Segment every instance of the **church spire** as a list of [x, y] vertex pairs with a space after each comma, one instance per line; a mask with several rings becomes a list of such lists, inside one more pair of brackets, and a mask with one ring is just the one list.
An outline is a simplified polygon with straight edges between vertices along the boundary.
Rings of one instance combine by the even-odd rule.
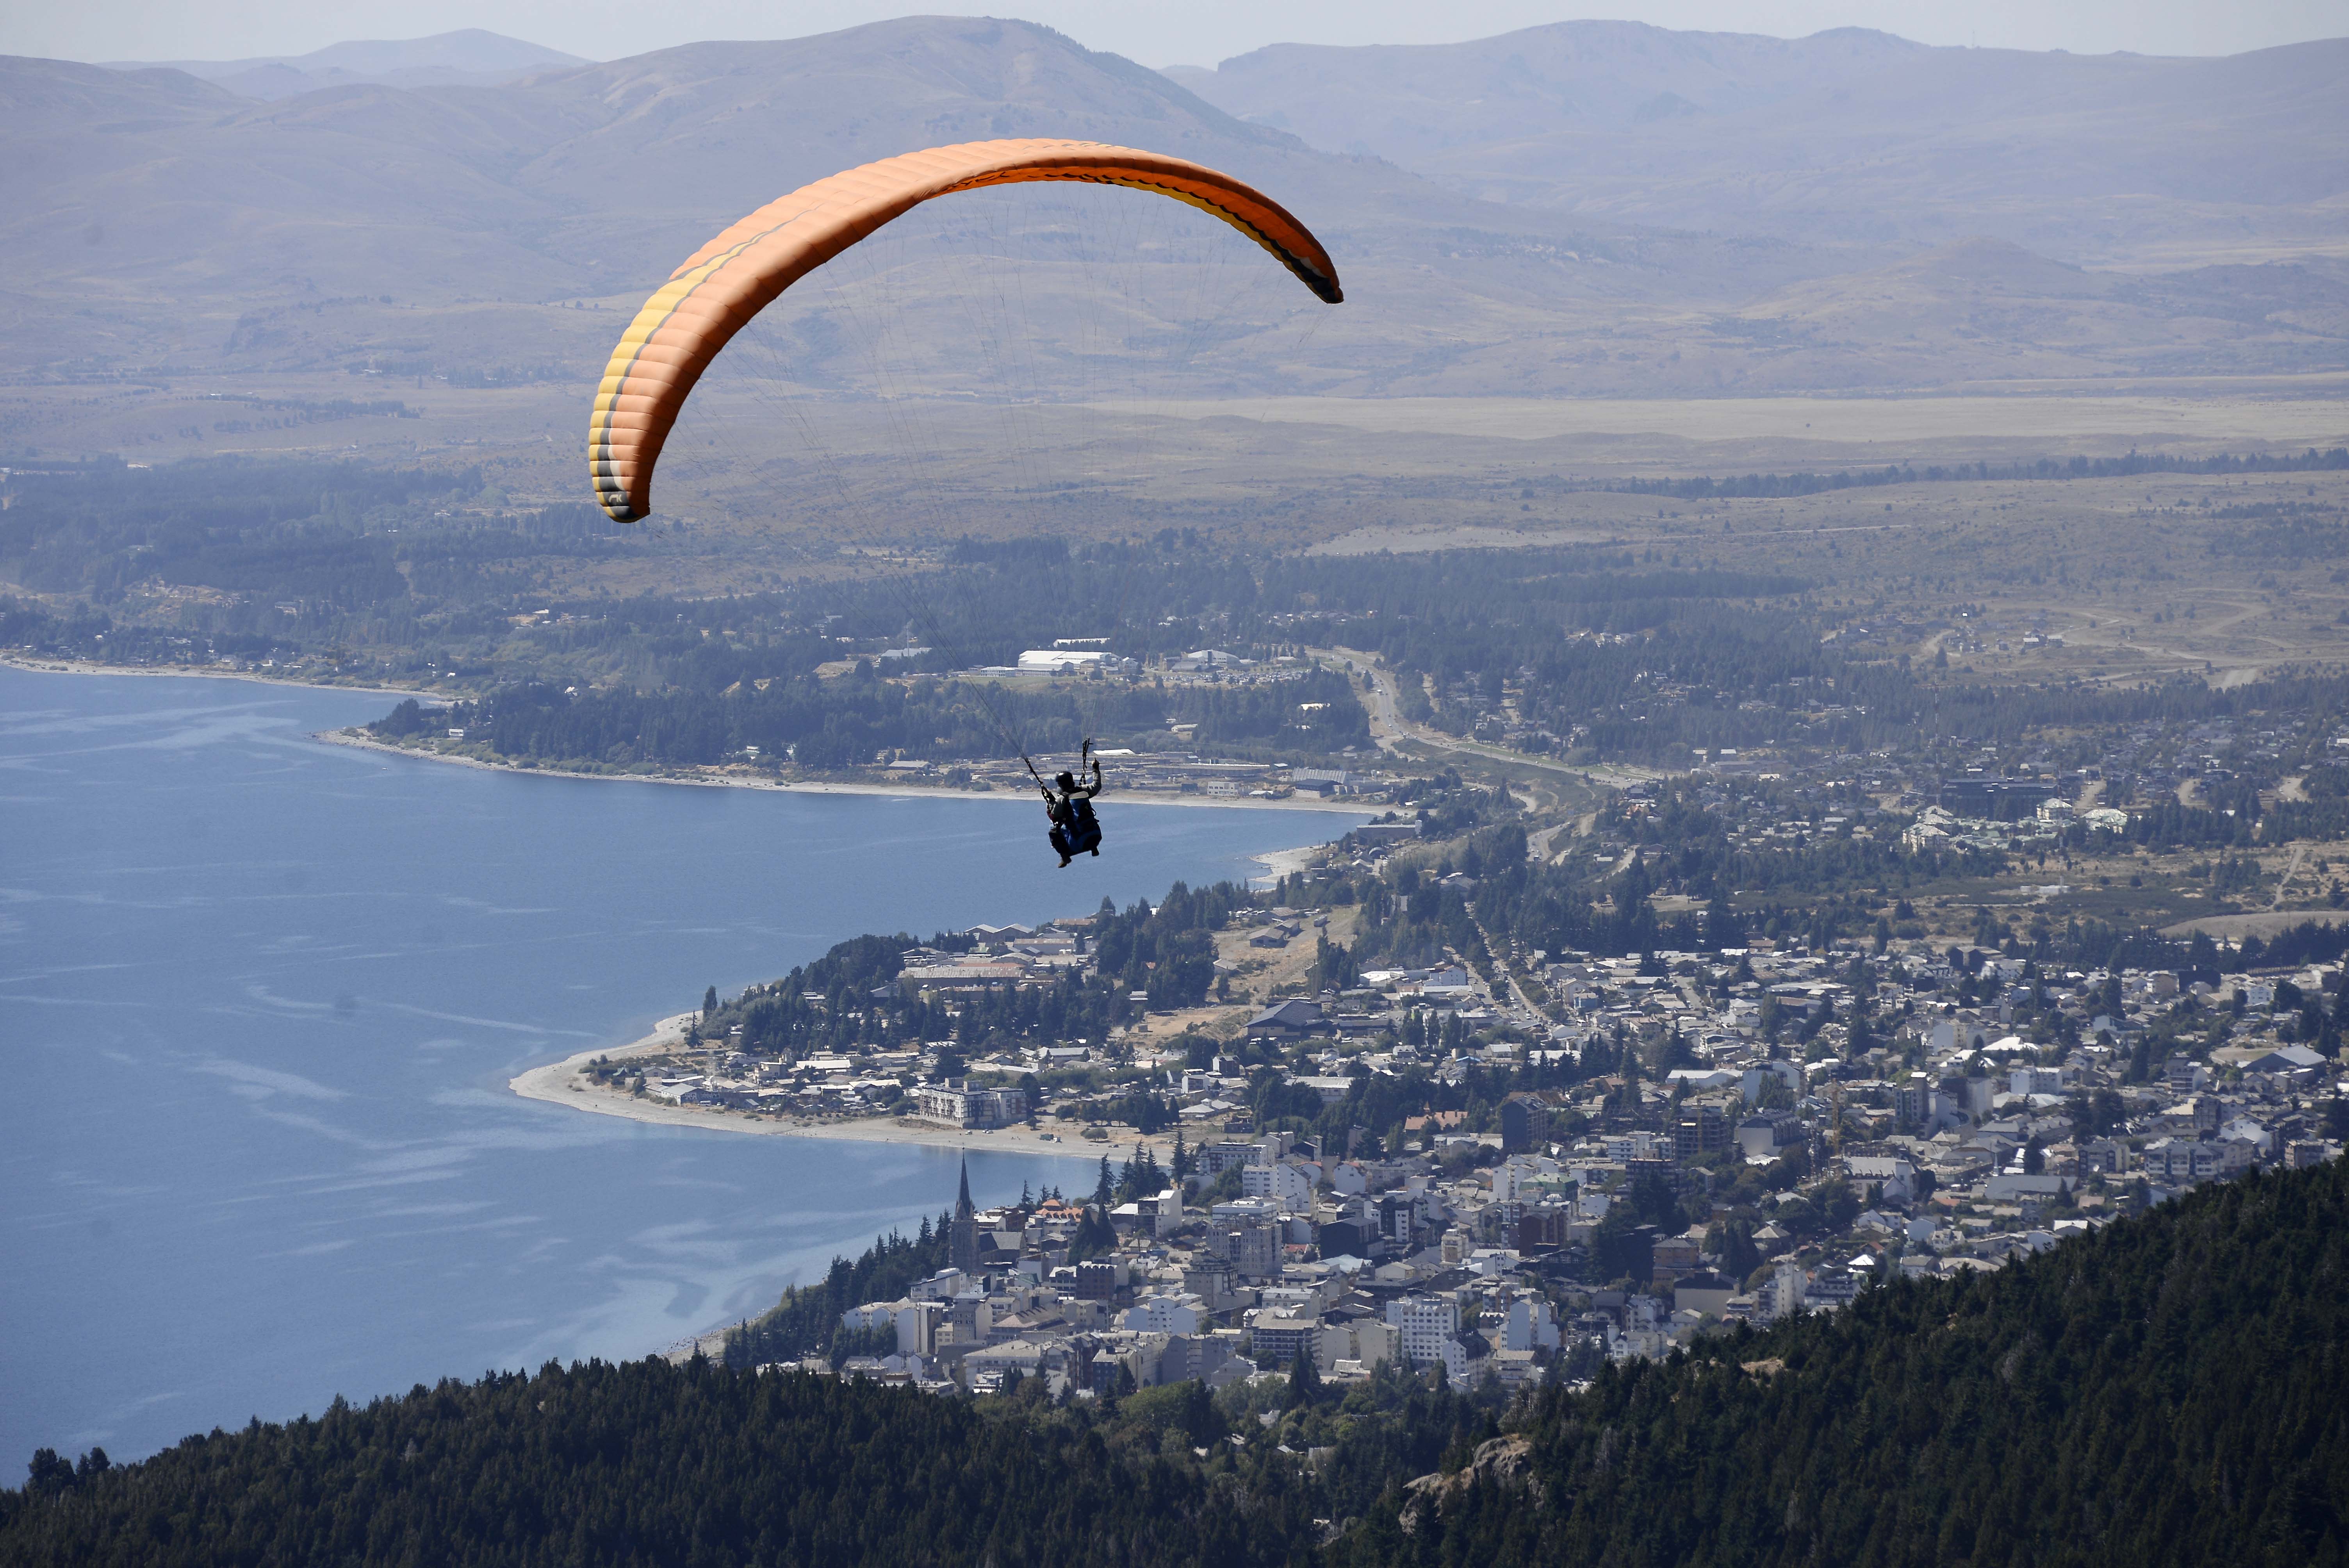
[[978, 1264], [978, 1253], [974, 1206], [970, 1195], [968, 1176], [968, 1161], [965, 1155], [962, 1163], [957, 1199], [954, 1213], [947, 1229], [948, 1264], [967, 1274], [976, 1274]]

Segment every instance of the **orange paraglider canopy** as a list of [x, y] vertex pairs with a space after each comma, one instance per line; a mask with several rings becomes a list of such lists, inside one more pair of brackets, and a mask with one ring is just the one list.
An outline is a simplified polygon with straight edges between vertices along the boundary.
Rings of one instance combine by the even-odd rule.
[[701, 247], [648, 299], [613, 352], [595, 403], [588, 457], [599, 504], [615, 520], [629, 523], [648, 516], [651, 473], [684, 402], [709, 362], [749, 321], [799, 279], [922, 202], [954, 192], [1019, 182], [1061, 181], [1120, 185], [1174, 198], [1208, 212], [1256, 240], [1328, 304], [1342, 299], [1333, 263], [1316, 238], [1278, 204], [1237, 179], [1185, 160], [1110, 145], [1052, 139], [1009, 139], [947, 146], [883, 160], [812, 183], [748, 215]]

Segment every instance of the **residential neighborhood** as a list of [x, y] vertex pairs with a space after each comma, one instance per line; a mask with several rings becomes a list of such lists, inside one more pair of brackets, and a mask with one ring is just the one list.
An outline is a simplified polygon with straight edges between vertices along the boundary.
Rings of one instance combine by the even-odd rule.
[[[824, 1366], [944, 1391], [997, 1387], [1013, 1372], [1073, 1393], [1312, 1373], [1338, 1384], [1394, 1369], [1516, 1390], [1670, 1353], [1703, 1336], [1843, 1306], [1885, 1282], [1992, 1270], [2206, 1183], [2336, 1158], [2349, 1131], [2340, 1050], [2342, 801], [2349, 747], [2326, 714], [2261, 712], [2248, 717], [2122, 725], [2039, 747], [1868, 753], [1711, 748], [1672, 774], [1618, 780], [1569, 816], [1463, 770], [1326, 780], [1387, 810], [1253, 886], [1174, 887], [1158, 904], [846, 944], [783, 980], [706, 1002], [682, 1050], [588, 1064], [594, 1088], [723, 1118], [1092, 1155], [1097, 1181], [954, 1216], [950, 1266], [891, 1297], [852, 1304]], [[1823, 723], [1857, 711], [1807, 697]]]
[[[2339, 965], [2186, 980], [2171, 970], [2047, 974], [1989, 949], [1821, 954], [1757, 938], [1745, 947], [1617, 960], [1542, 954], [1529, 973], [1568, 1016], [1558, 1023], [1464, 966], [1363, 973], [1357, 986], [1256, 1009], [1245, 1037], [1195, 1067], [1173, 1054], [1109, 1053], [1174, 1114], [1172, 1159], [1142, 1145], [1088, 1197], [956, 1210], [949, 1266], [896, 1300], [860, 1304], [843, 1324], [869, 1336], [839, 1369], [942, 1391], [989, 1391], [1014, 1372], [1084, 1394], [1201, 1377], [1212, 1387], [1310, 1364], [1325, 1383], [1371, 1377], [1383, 1365], [1516, 1388], [1588, 1378], [1604, 1361], [1661, 1357], [1697, 1336], [1841, 1305], [1889, 1277], [1990, 1269], [2209, 1181], [2336, 1157], [2342, 1133], [2333, 1062], [2289, 1038], [2314, 999], [2339, 994]], [[1089, 1114], [1082, 1092], [977, 1087], [982, 1074], [1034, 1081], [1110, 1059], [1090, 1047], [970, 1060], [968, 1075], [906, 1090], [914, 1115], [971, 1128]], [[1403, 1083], [1475, 1092], [1475, 1109], [1428, 1110], [1389, 1129], [1343, 1121]], [[986, 934], [1031, 965], [1054, 957], [1052, 936], [1002, 926]], [[883, 1054], [816, 1065], [854, 1086], [900, 1064]], [[1305, 1130], [1255, 1126], [1265, 1106], [1317, 1110]], [[1318, 913], [1277, 906], [1236, 922], [1304, 923]], [[1643, 1073], [1638, 1040], [1687, 1064]], [[1879, 1042], [1866, 1019], [1902, 1018]]]

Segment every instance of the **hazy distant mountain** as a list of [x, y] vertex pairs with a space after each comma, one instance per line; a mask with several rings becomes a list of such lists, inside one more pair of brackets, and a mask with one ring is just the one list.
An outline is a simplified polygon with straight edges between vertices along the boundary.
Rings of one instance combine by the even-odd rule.
[[[2064, 58], [1933, 50], [1857, 30], [1794, 43], [1582, 24], [1446, 50], [1267, 50], [1195, 78], [1251, 115], [1279, 96], [1298, 129], [1340, 148], [1408, 121], [1389, 147], [1438, 178], [1238, 119], [1170, 78], [1029, 23], [915, 17], [792, 42], [701, 44], [603, 64], [515, 64], [531, 47], [476, 33], [397, 46], [341, 46], [292, 64], [306, 70], [526, 69], [505, 86], [336, 85], [261, 104], [184, 70], [0, 57], [0, 370], [12, 375], [401, 367], [395, 375], [520, 366], [554, 387], [592, 378], [626, 310], [708, 234], [776, 194], [843, 167], [927, 145], [999, 136], [1061, 136], [1127, 143], [1193, 157], [1263, 183], [1315, 228], [1338, 257], [1349, 301], [1317, 322], [1309, 358], [1232, 356], [1251, 390], [1384, 395], [1658, 396], [1930, 386], [2006, 378], [2349, 367], [2342, 268], [2324, 260], [2195, 268], [2137, 282], [2075, 269], [2075, 231], [2100, 223], [2113, 251], [2210, 248], [2220, 232], [2251, 260], [2282, 253], [2287, 218], [2319, 237], [2349, 222], [2349, 201], [2323, 200], [2349, 162], [2327, 153], [2344, 112], [2313, 86], [2349, 45], [2184, 64], [2204, 94], [2200, 119], [2172, 126], [2121, 90], [2030, 120], [2023, 78], [2072, 81]], [[1916, 91], [1918, 132], [1867, 143], [1854, 126], [1891, 121], [1889, 80], [1927, 68], [2006, 72], [1996, 144], [1968, 155], [1944, 129], [1958, 90]], [[1471, 194], [1460, 169], [1510, 161], [1562, 175]], [[2230, 202], [2145, 195], [2155, 176], [2225, 184]], [[985, 375], [985, 364], [957, 354], [939, 366], [945, 381]], [[826, 345], [795, 349], [819, 385]], [[2054, 240], [2017, 251], [2015, 232], [2042, 226]], [[2215, 148], [2241, 165], [2221, 182]]]
[[1413, 162], [1458, 149], [1486, 147], [1571, 129], [1615, 129], [1702, 115], [1722, 115], [1762, 108], [1908, 60], [1930, 50], [1884, 33], [1847, 27], [1794, 41], [1753, 35], [1677, 32], [1633, 22], [1580, 21], [1551, 25], [1457, 45], [1348, 46], [1278, 44], [1226, 61], [1215, 69], [1175, 66], [1165, 73], [1200, 96], [1253, 121], [1293, 131], [1317, 146]]
[[331, 87], [372, 84], [408, 88], [456, 85], [495, 86], [538, 70], [585, 64], [580, 57], [480, 29], [466, 29], [413, 40], [343, 42], [305, 55], [220, 61], [110, 62], [108, 68], [129, 71], [160, 68], [177, 69], [223, 87], [244, 98], [274, 100]]
[[100, 333], [86, 316], [25, 308], [0, 352], [49, 365], [73, 346], [106, 363], [316, 364], [384, 343], [429, 357], [454, 351], [586, 360], [596, 320], [554, 323], [579, 339], [519, 340], [492, 305], [647, 291], [709, 232], [772, 196], [838, 169], [926, 145], [1000, 136], [1059, 136], [1121, 142], [1190, 156], [1262, 182], [1307, 219], [1339, 254], [1353, 299], [1324, 335], [1341, 362], [1398, 364], [1533, 328], [1526, 313], [1610, 315], [1621, 300], [1737, 299], [1832, 267], [1794, 247], [1587, 233], [1568, 215], [1475, 201], [1380, 160], [1318, 154], [1285, 133], [1239, 122], [1152, 71], [1025, 23], [931, 17], [786, 42], [706, 44], [546, 73], [500, 88], [342, 87], [256, 106], [176, 70], [119, 71], [45, 60], [0, 60], [0, 109], [16, 153], [0, 170], [0, 261], [28, 292], [57, 291], [114, 316]]
[[1987, 232], [2070, 260], [2128, 264], [2261, 257], [2349, 239], [2349, 38], [2206, 60], [1930, 47], [1847, 28], [1790, 41], [1744, 35], [1671, 32], [1634, 23], [1569, 22], [1460, 45], [1360, 47], [1282, 45], [1171, 77], [1242, 119], [1291, 130], [1317, 147], [1376, 153], [1483, 199], [1548, 206], [1594, 219], [1803, 238], [1944, 241]]

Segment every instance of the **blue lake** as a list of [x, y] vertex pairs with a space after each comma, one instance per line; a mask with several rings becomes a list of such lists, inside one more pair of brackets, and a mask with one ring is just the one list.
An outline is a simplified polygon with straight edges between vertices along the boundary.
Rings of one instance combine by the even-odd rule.
[[[1059, 916], [1258, 870], [1252, 856], [1342, 833], [1350, 816], [1103, 803], [1111, 847], [1061, 872], [1042, 841], [1040, 810], [996, 799], [837, 797], [553, 779], [390, 758], [308, 738], [386, 711], [386, 697], [229, 681], [43, 675], [0, 668], [0, 1463], [13, 1475], [36, 1445], [135, 1458], [195, 1431], [548, 1359], [642, 1355], [771, 1304], [783, 1285], [951, 1202], [952, 1152], [647, 1126], [515, 1099], [503, 1086], [523, 1067], [635, 1037], [702, 993], [780, 975], [849, 934]], [[978, 1153], [970, 1171], [981, 1203], [1017, 1196], [1023, 1182], [1091, 1186], [1085, 1161]]]

